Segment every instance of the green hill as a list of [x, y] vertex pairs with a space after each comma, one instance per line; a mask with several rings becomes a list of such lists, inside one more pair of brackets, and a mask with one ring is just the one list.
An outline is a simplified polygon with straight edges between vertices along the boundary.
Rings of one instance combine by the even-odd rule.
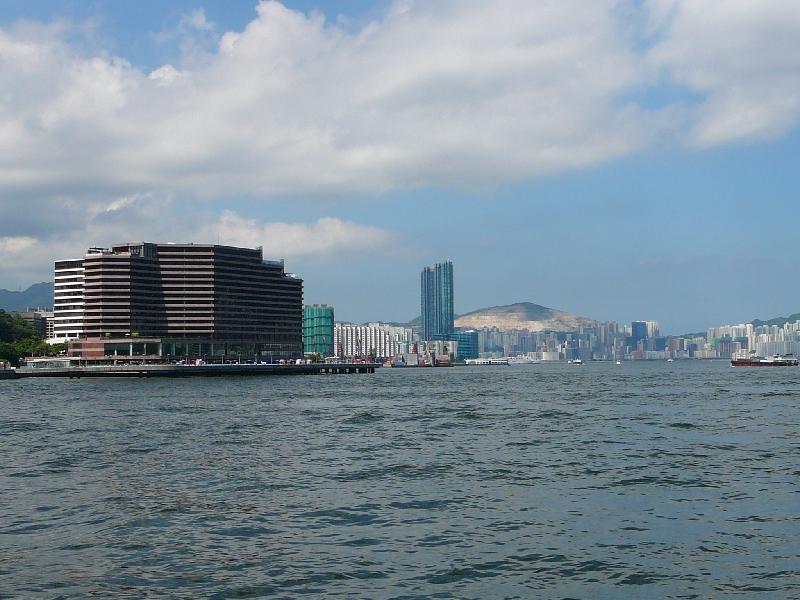
[[13, 291], [4, 289], [0, 289], [0, 309], [8, 311], [24, 311], [29, 308], [33, 309], [38, 308], [51, 308], [53, 305], [53, 283], [47, 282], [32, 285], [24, 291]]
[[778, 317], [765, 321], [757, 319], [751, 322], [755, 326], [761, 326], [765, 325], [769, 326], [773, 326], [773, 325], [781, 327], [786, 323], [793, 323], [800, 320], [800, 313], [795, 313], [785, 317]]

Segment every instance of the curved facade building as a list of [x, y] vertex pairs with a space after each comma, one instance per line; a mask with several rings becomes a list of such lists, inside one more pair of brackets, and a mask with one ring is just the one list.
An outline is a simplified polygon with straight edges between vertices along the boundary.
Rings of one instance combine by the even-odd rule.
[[109, 249], [91, 248], [82, 260], [82, 338], [111, 338], [130, 337], [163, 338], [162, 351], [165, 356], [249, 355], [301, 356], [303, 351], [302, 337], [303, 283], [301, 279], [285, 272], [283, 261], [264, 261], [261, 248], [252, 249], [217, 245], [132, 243], [114, 245]]

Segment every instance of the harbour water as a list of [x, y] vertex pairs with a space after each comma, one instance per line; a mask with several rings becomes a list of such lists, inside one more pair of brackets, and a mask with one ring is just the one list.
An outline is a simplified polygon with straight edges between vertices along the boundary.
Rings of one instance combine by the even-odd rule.
[[27, 380], [0, 382], [0, 598], [170, 597], [251, 598], [800, 598], [800, 368], [734, 369], [725, 362], [674, 362], [431, 369], [380, 369], [374, 375], [166, 380]]

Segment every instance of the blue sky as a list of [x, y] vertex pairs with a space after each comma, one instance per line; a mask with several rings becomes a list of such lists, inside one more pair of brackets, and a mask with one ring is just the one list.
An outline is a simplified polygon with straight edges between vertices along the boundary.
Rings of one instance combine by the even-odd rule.
[[651, 2], [385, 2], [154, 2], [5, 1], [0, 9], [0, 149], [6, 160], [0, 162], [0, 287], [15, 289], [49, 278], [52, 259], [79, 254], [86, 246], [138, 239], [262, 245], [305, 279], [306, 301], [333, 303], [341, 320], [406, 320], [418, 315], [420, 267], [445, 258], [455, 263], [457, 313], [489, 305], [531, 301], [602, 320], [656, 319], [671, 334], [800, 311], [795, 208], [799, 186], [800, 18], [785, 2], [655, 0]]

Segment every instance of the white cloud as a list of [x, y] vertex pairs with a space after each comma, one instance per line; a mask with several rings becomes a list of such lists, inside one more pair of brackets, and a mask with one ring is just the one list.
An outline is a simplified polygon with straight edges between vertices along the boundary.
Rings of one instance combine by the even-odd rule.
[[[656, 128], [646, 111], [620, 98], [640, 82], [640, 64], [615, 19], [612, 0], [587, 3], [576, 0], [478, 2], [461, 0], [435, 3], [409, 1], [393, 6], [383, 18], [352, 31], [272, 2], [258, 4], [256, 18], [242, 31], [223, 34], [214, 52], [188, 65], [164, 65], [146, 74], [121, 58], [81, 57], [55, 35], [34, 38], [15, 30], [0, 31], [0, 153], [13, 158], [0, 164], [0, 191], [46, 194], [68, 188], [78, 191], [102, 189], [117, 196], [154, 189], [209, 196], [234, 193], [256, 196], [369, 193], [395, 188], [432, 185], [484, 187], [609, 160], [647, 144]], [[187, 20], [207, 33], [207, 20], [194, 12]]]
[[42, 263], [41, 243], [37, 238], [29, 236], [6, 236], [0, 238], [0, 270], [4, 276], [0, 283], [0, 287], [7, 287], [11, 289], [17, 285], [27, 285], [34, 281], [41, 281], [50, 278], [42, 275], [45, 265], [51, 264], [50, 261]]
[[662, 37], [650, 52], [649, 59], [656, 66], [665, 70], [672, 80], [705, 98], [698, 108], [696, 123], [691, 133], [693, 142], [701, 146], [711, 146], [732, 141], [768, 139], [782, 135], [797, 125], [800, 113], [800, 7], [796, 2], [780, 0], [652, 0], [648, 3], [651, 19], [651, 28]]
[[[258, 3], [256, 16], [242, 31], [219, 34], [201, 10], [186, 15], [178, 26], [188, 48], [183, 62], [142, 71], [121, 57], [83, 56], [65, 41], [65, 24], [0, 28], [0, 192], [0, 198], [110, 198], [141, 195], [154, 191], [184, 198], [246, 195], [251, 197], [372, 194], [391, 189], [424, 186], [485, 188], [603, 162], [647, 147], [665, 131], [703, 146], [779, 136], [795, 126], [800, 112], [800, 52], [800, 11], [783, 0], [651, 0], [642, 7], [624, 0], [505, 0], [494, 2], [483, 0], [404, 0], [389, 7], [383, 17], [356, 28], [329, 23], [319, 14], [306, 15], [275, 2]], [[662, 84], [683, 86], [698, 97], [649, 110], [635, 100], [643, 90], [656, 97]]]
[[275, 222], [269, 223], [260, 223], [253, 219], [248, 219], [226, 209], [216, 222], [201, 229], [204, 238], [225, 244], [252, 247], [263, 246], [265, 256], [285, 258], [308, 256], [322, 258], [328, 255], [342, 256], [355, 251], [382, 251], [391, 241], [391, 235], [384, 230], [376, 227], [363, 225], [330, 217], [322, 218], [311, 224]]
[[0, 237], [0, 263], [7, 259], [11, 259], [13, 255], [18, 254], [27, 250], [34, 246], [37, 242], [37, 238], [26, 236], [8, 236], [4, 237]]
[[211, 21], [208, 20], [203, 9], [199, 7], [183, 17], [180, 24], [202, 31], [209, 31], [215, 29], [215, 24]]
[[[391, 249], [396, 238], [384, 229], [331, 217], [321, 218], [310, 223], [264, 222], [242, 216], [230, 210], [217, 214], [201, 210], [189, 211], [166, 195], [145, 194], [114, 198], [109, 201], [84, 201], [77, 208], [83, 219], [62, 230], [44, 231], [37, 235], [0, 236], [0, 288], [51, 279], [53, 260], [82, 256], [88, 247], [135, 241], [216, 243], [249, 247], [263, 246], [265, 258], [284, 258], [289, 260], [288, 267], [300, 271], [308, 259], [318, 262], [330, 256], [339, 257], [352, 256], [356, 253], [382, 254]], [[73, 200], [51, 200], [49, 210], [57, 213], [72, 211]]]

